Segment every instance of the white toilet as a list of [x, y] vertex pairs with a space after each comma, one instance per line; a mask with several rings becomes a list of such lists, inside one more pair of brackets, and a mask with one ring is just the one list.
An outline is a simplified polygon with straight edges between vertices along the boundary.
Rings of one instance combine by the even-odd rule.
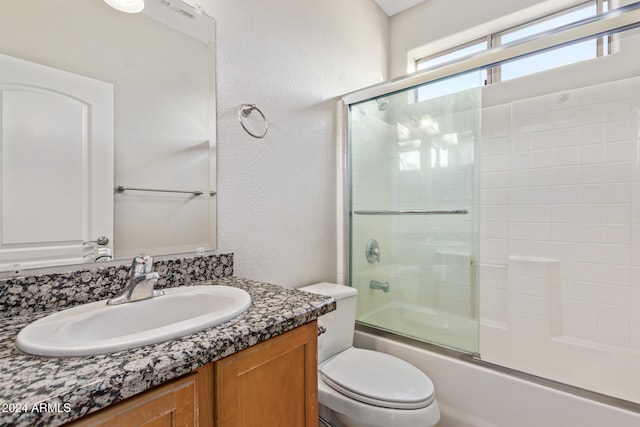
[[435, 399], [434, 387], [429, 377], [409, 363], [388, 354], [352, 347], [356, 313], [356, 301], [357, 289], [329, 283], [319, 283], [298, 289], [305, 291], [335, 297], [338, 310], [319, 317], [319, 321], [325, 326], [326, 332], [319, 337], [318, 348], [318, 389], [319, 411], [321, 418], [333, 427], [430, 427], [436, 425], [440, 417], [438, 405]]

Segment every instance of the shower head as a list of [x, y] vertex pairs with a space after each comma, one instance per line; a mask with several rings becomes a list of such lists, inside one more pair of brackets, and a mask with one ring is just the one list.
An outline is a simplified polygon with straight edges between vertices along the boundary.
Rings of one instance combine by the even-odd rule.
[[379, 111], [383, 111], [387, 109], [390, 103], [388, 99], [382, 98], [378, 98], [380, 99], [376, 99], [376, 103], [377, 101]]

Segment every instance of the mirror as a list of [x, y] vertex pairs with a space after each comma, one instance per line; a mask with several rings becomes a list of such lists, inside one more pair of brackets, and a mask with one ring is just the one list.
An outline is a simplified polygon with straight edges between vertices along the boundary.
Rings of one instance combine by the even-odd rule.
[[[38, 258], [20, 262], [8, 255], [12, 249], [23, 251], [35, 245], [31, 241], [21, 244], [6, 237], [25, 234], [9, 232], [18, 230], [21, 221], [39, 205], [37, 193], [21, 190], [22, 196], [9, 197], [18, 182], [32, 181], [38, 167], [9, 167], [10, 152], [7, 132], [0, 131], [0, 173], [0, 209], [11, 207], [13, 222], [4, 214], [0, 221], [0, 271], [94, 261], [97, 251], [105, 247], [95, 243], [83, 244], [106, 236], [114, 258], [129, 258], [140, 252], [158, 255], [215, 249], [216, 234], [215, 77], [215, 21], [200, 9], [178, 0], [146, 0], [143, 13], [130, 14], [117, 11], [101, 0], [1, 0], [3, 12], [0, 16], [0, 54], [93, 80], [112, 87], [113, 107], [113, 165], [107, 154], [97, 169], [106, 172], [88, 177], [88, 183], [108, 185], [108, 203], [86, 208], [86, 212], [73, 214], [86, 223], [76, 235], [64, 242], [59, 236], [47, 236], [49, 244], [75, 252], [75, 256], [61, 257], [48, 250], [38, 251]], [[91, 225], [92, 210], [112, 211], [112, 231], [92, 232]], [[60, 157], [53, 159], [37, 147], [29, 151], [23, 147], [21, 158], [30, 151], [35, 162], [49, 160], [62, 170], [68, 166]], [[50, 199], [60, 201], [66, 207], [73, 205], [62, 188]], [[49, 213], [59, 211], [48, 202], [42, 202], [42, 212]], [[91, 191], [83, 187], [81, 197], [91, 199]], [[31, 107], [23, 105], [23, 117], [30, 117]], [[58, 173], [52, 172], [39, 182], [52, 180]], [[50, 220], [44, 213], [38, 220], [40, 224]], [[10, 180], [6, 178], [10, 170], [15, 171]], [[126, 188], [122, 193], [114, 190], [120, 187]], [[88, 144], [83, 150], [92, 151]], [[55, 229], [56, 222], [47, 226]]]

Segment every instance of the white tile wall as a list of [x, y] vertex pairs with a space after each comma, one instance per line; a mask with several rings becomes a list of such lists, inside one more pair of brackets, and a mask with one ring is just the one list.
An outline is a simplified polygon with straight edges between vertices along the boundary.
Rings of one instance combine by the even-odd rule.
[[[481, 317], [489, 322], [509, 322], [514, 315], [521, 321], [523, 315], [546, 316], [550, 295], [546, 295], [545, 278], [535, 270], [546, 263], [529, 263], [527, 272], [517, 257], [540, 257], [557, 259], [561, 323], [554, 331], [567, 336], [640, 351], [640, 274], [640, 153], [637, 148], [640, 141], [640, 78], [629, 79], [545, 95], [484, 108], [482, 113], [481, 186], [480, 269]], [[508, 265], [508, 275], [501, 269]]]

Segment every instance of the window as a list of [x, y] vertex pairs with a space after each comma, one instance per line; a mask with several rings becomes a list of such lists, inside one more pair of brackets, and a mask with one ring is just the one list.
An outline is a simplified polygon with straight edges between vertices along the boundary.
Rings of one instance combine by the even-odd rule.
[[[479, 71], [474, 71], [446, 78], [423, 87], [419, 87], [417, 91], [417, 99], [429, 99], [454, 93], [471, 88], [482, 86], [487, 79], [487, 70], [481, 70]], [[454, 61], [469, 55], [487, 50], [487, 43], [485, 39], [479, 39], [466, 44], [418, 61], [418, 70], [430, 68], [449, 62]]]
[[481, 52], [487, 49], [487, 44], [486, 39], [482, 38], [465, 44], [431, 56], [417, 60], [418, 69], [425, 69], [430, 68], [476, 53]]
[[[492, 34], [438, 54], [416, 60], [416, 70], [425, 70], [481, 51], [511, 43], [515, 43], [527, 37], [542, 33], [608, 11], [609, 7], [609, 0], [591, 0], [580, 5], [527, 23], [516, 27]], [[469, 89], [472, 84], [478, 85], [487, 84], [511, 79], [565, 65], [609, 54], [610, 38], [589, 40], [513, 61], [495, 67], [487, 71], [475, 72], [456, 77], [447, 82], [451, 92], [455, 83], [457, 90]]]

